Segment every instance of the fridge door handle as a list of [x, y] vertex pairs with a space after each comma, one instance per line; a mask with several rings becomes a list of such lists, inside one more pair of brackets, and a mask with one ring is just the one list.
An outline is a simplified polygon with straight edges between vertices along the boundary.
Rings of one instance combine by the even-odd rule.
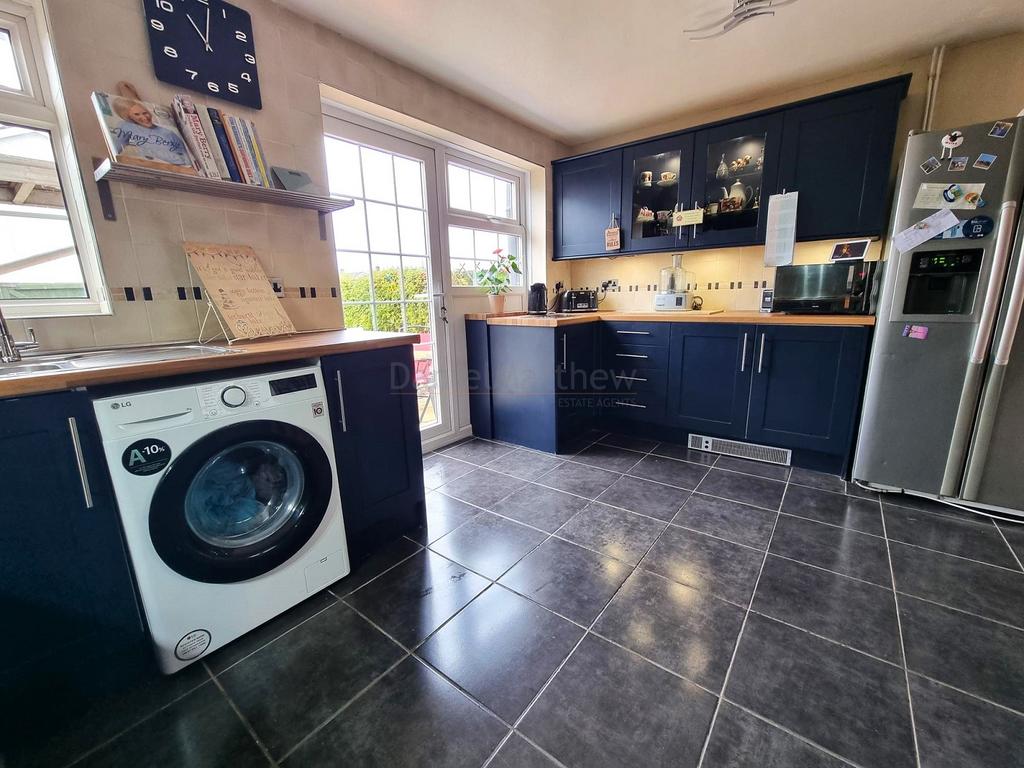
[[965, 465], [978, 411], [978, 396], [982, 389], [986, 363], [1000, 306], [1000, 296], [1003, 288], [1016, 220], [1017, 202], [1010, 199], [1001, 205], [991, 269], [982, 311], [964, 380], [939, 495], [953, 497], [961, 493], [961, 482], [965, 477]]

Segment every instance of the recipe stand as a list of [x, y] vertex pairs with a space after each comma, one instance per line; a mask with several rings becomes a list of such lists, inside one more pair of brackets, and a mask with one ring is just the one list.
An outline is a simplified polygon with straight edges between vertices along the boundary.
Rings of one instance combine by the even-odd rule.
[[[200, 291], [203, 301], [206, 305], [205, 311], [200, 318], [201, 311], [200, 301], [194, 301], [199, 328], [197, 343], [203, 344], [222, 339], [230, 346], [241, 339], [232, 336], [219, 311], [211, 300], [205, 287], [194, 270], [190, 260], [186, 254], [185, 260], [187, 265], [189, 277], [189, 285], [192, 297], [195, 298], [196, 290]], [[219, 327], [220, 331], [204, 338], [206, 327], [210, 323], [211, 315]]]

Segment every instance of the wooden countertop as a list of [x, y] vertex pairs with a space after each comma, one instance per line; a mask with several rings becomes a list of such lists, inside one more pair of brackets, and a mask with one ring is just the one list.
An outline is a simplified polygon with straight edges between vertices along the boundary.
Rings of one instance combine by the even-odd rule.
[[814, 314], [804, 315], [750, 311], [701, 310], [681, 312], [654, 312], [602, 311], [559, 316], [530, 315], [525, 313], [509, 313], [498, 315], [486, 313], [473, 313], [465, 315], [468, 320], [485, 320], [490, 325], [501, 325], [535, 327], [560, 327], [601, 321], [668, 322], [739, 323], [770, 325], [847, 326], [874, 326], [876, 317], [869, 315], [828, 315]]
[[[236, 343], [230, 346], [234, 352], [225, 354], [85, 369], [55, 371], [0, 380], [0, 398], [118, 383], [217, 370], [243, 367], [412, 344], [419, 341], [419, 334], [373, 332], [353, 329], [310, 332], [270, 339]], [[211, 346], [227, 346], [214, 342]], [[30, 363], [34, 358], [26, 358]]]

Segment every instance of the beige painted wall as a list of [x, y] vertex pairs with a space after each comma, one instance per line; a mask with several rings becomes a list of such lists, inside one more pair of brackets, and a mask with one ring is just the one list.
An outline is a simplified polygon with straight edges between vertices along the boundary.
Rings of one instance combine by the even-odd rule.
[[[116, 223], [103, 220], [95, 184], [91, 182], [92, 157], [105, 156], [104, 142], [90, 103], [91, 90], [113, 91], [118, 80], [131, 80], [146, 99], [167, 104], [176, 90], [153, 77], [142, 5], [138, 0], [49, 0], [51, 28], [65, 97], [107, 283], [123, 299], [114, 302], [113, 316], [65, 319], [40, 319], [11, 323], [18, 334], [31, 325], [45, 348], [53, 349], [195, 338], [198, 329], [194, 302], [177, 300], [176, 287], [189, 285], [181, 243], [190, 240], [249, 244], [256, 248], [269, 275], [279, 276], [296, 297], [282, 300], [299, 329], [339, 327], [342, 320], [340, 300], [330, 298], [330, 288], [338, 284], [332, 241], [320, 241], [314, 212], [124, 185], [113, 185], [118, 216]], [[326, 189], [320, 94], [321, 82], [544, 167], [569, 150], [558, 142], [266, 0], [247, 0], [245, 6], [252, 13], [264, 107], [259, 113], [219, 102], [226, 110], [255, 120], [271, 163], [305, 170]], [[123, 286], [152, 286], [156, 300], [124, 302]], [[318, 299], [298, 299], [298, 287], [317, 287]]]
[[[949, 128], [1016, 115], [1024, 106], [1024, 32], [947, 48], [933, 122], [934, 129]], [[811, 97], [905, 73], [912, 74], [910, 89], [902, 106], [892, 169], [893, 182], [909, 130], [921, 127], [925, 105], [930, 54], [897, 60], [870, 70], [766, 96], [756, 100], [683, 115], [661, 123], [574, 147], [573, 154], [627, 142]], [[706, 309], [758, 309], [762, 284], [772, 285], [775, 269], [763, 267], [763, 247], [694, 251], [684, 254], [684, 268], [698, 276], [698, 292], [705, 300]], [[597, 288], [603, 280], [618, 279], [623, 291], [609, 294], [602, 307], [609, 309], [638, 309], [650, 307], [653, 297], [646, 287], [657, 282], [659, 269], [672, 263], [668, 253], [597, 259], [571, 262], [571, 286]], [[827, 261], [832, 243], [798, 243], [795, 263], [818, 263]], [[868, 258], [880, 258], [884, 244], [872, 243]], [[758, 280], [759, 288], [753, 289], [753, 280]]]

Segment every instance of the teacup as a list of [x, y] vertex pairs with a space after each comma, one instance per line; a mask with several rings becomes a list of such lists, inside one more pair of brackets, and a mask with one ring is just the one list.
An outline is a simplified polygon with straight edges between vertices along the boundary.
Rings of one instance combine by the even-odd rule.
[[642, 171], [640, 175], [640, 184], [646, 186], [650, 186], [652, 182], [653, 178], [653, 171]]
[[677, 180], [677, 174], [673, 172], [667, 171], [660, 174], [660, 180], [663, 182], [671, 182]]

